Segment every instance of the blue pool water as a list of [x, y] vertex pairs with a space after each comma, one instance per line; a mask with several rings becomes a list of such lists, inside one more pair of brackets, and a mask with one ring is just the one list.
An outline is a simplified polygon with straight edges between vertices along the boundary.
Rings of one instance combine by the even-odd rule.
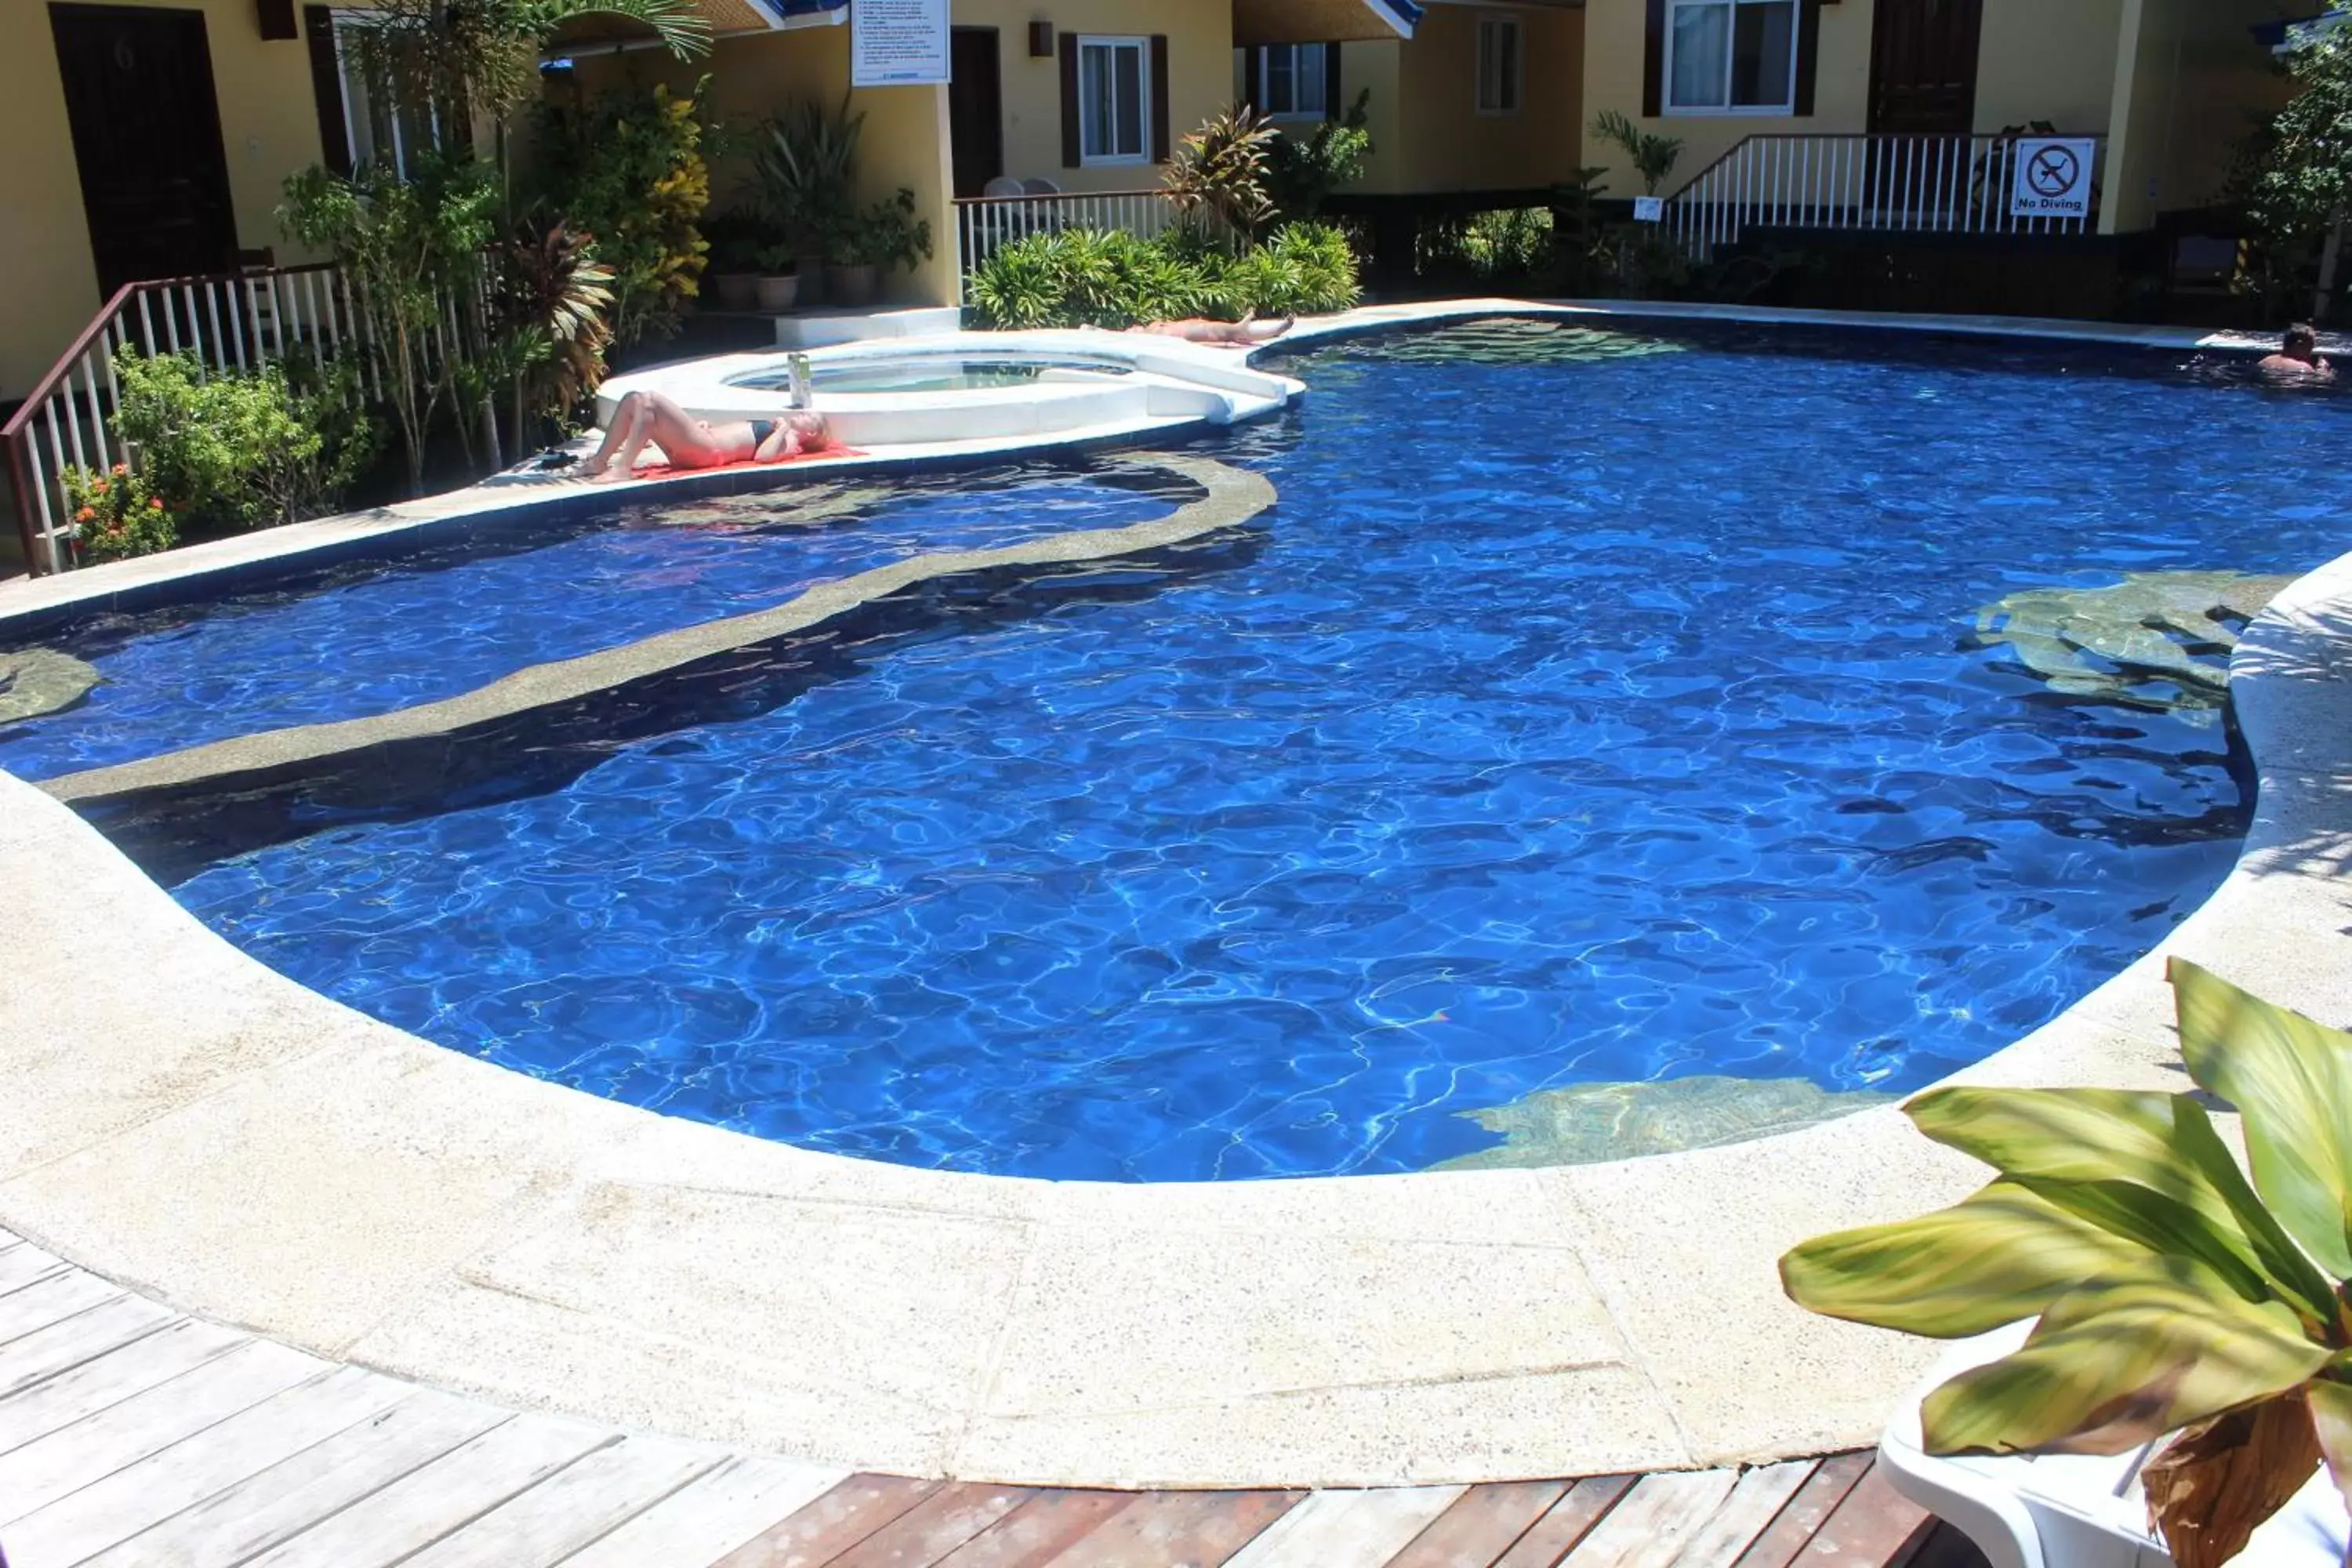
[[574, 755], [560, 778], [367, 816], [225, 859], [178, 887], [190, 909], [286, 973], [441, 1043], [593, 1092], [814, 1147], [925, 1165], [1043, 1176], [1183, 1180], [1417, 1169], [1494, 1141], [1460, 1113], [1561, 1085], [1721, 1073], [1896, 1090], [1925, 1084], [2032, 1029], [2158, 939], [2226, 874], [2244, 808], [2212, 720], [2065, 700], [1967, 635], [1979, 607], [2021, 588], [2109, 584], [2126, 570], [2303, 571], [2347, 545], [2314, 459], [2342, 441], [2345, 402], [2263, 392], [2170, 363], [2063, 350], [1714, 334], [1630, 355], [1509, 327], [1324, 349], [1293, 362], [1314, 391], [1304, 410], [1205, 448], [1270, 474], [1283, 499], [1244, 540], [1156, 570], [998, 586], [833, 652], [828, 673], [770, 704]]
[[1117, 527], [1168, 514], [1171, 501], [1043, 470], [1000, 472], [894, 490], [846, 484], [659, 507], [635, 504], [551, 538], [511, 524], [439, 542], [398, 563], [345, 567], [324, 580], [243, 595], [222, 604], [100, 618], [52, 641], [96, 665], [104, 680], [79, 708], [36, 723], [0, 727], [0, 769], [38, 780], [258, 731], [373, 715], [468, 691], [529, 665], [584, 655], [689, 625], [760, 610], [787, 600], [810, 584], [929, 551], [993, 548], [1076, 528]]

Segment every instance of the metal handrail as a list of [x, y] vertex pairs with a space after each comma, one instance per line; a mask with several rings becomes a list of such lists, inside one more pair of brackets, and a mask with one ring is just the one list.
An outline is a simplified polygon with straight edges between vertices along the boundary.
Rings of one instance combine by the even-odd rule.
[[2019, 216], [2011, 208], [2018, 145], [2040, 134], [2006, 132], [1996, 133], [1757, 133], [1742, 139], [1666, 200], [1661, 219], [1665, 230], [1696, 261], [1710, 259], [1717, 249], [1738, 244], [1750, 227], [1809, 228], [1833, 231], [1937, 232], [2032, 236], [2084, 234], [2095, 228], [2105, 137], [2067, 138], [2095, 142], [2091, 212], [2085, 216]]
[[203, 373], [259, 367], [300, 346], [331, 355], [365, 335], [348, 285], [331, 263], [313, 264], [134, 281], [119, 287], [0, 429], [0, 444], [5, 444], [18, 529], [29, 572], [37, 576], [65, 569], [72, 533], [61, 479], [67, 467], [102, 468], [131, 457], [110, 434], [110, 410], [120, 405], [112, 358], [119, 348], [136, 346], [145, 355], [193, 352]]

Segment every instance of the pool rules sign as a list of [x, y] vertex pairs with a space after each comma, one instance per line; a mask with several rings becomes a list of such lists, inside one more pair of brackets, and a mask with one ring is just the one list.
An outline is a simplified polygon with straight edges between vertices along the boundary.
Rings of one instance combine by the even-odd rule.
[[851, 0], [852, 85], [866, 87], [948, 82], [950, 79], [950, 0]]
[[2015, 144], [2011, 216], [2089, 221], [2093, 216], [2093, 174], [2096, 142], [2086, 138], [2021, 138]]

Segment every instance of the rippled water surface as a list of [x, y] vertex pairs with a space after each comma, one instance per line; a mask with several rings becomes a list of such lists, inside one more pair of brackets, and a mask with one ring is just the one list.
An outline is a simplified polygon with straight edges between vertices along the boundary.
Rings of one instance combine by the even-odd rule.
[[207, 605], [94, 618], [58, 644], [97, 666], [104, 680], [78, 709], [33, 723], [0, 728], [0, 768], [34, 779], [126, 762], [255, 731], [368, 716], [466, 692], [529, 665], [589, 654], [688, 625], [768, 608], [817, 582], [929, 551], [992, 548], [1075, 528], [1116, 527], [1167, 513], [1166, 502], [1041, 471], [1001, 471], [896, 489], [843, 484], [656, 508], [640, 504], [558, 531], [487, 519], [475, 533], [447, 537], [390, 565], [364, 563]]
[[2016, 590], [2182, 568], [2306, 569], [2346, 547], [2311, 464], [2344, 434], [2341, 402], [2259, 391], [2169, 362], [2076, 351], [1753, 337], [1601, 341], [1492, 326], [1304, 353], [1305, 408], [1204, 450], [1266, 471], [1283, 500], [1244, 536], [1136, 572], [995, 585], [826, 650], [817, 674], [618, 747], [572, 749], [559, 771], [462, 805], [365, 816], [219, 863], [180, 886], [183, 901], [268, 963], [362, 1009], [457, 1048], [594, 1092], [814, 1147], [920, 1164], [1043, 1176], [1176, 1180], [1416, 1169], [1493, 1141], [1459, 1113], [1556, 1086], [1718, 1072], [1894, 1089], [1924, 1084], [2043, 1023], [2194, 909], [2231, 863], [2243, 805], [2213, 720], [2064, 700], [1968, 634], [1979, 607]]

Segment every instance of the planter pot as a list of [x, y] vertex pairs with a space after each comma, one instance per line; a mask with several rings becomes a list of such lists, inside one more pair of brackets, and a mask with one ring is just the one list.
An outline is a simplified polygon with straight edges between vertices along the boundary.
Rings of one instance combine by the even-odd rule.
[[797, 262], [797, 275], [802, 280], [798, 303], [803, 308], [824, 301], [826, 296], [825, 286], [826, 263], [821, 255], [801, 257]]
[[718, 309], [728, 311], [748, 311], [753, 309], [758, 281], [757, 275], [750, 273], [719, 273], [712, 277]]
[[875, 264], [832, 265], [827, 268], [827, 291], [832, 303], [845, 307], [864, 306], [873, 302], [878, 290], [879, 268]]
[[797, 275], [788, 274], [780, 276], [761, 276], [757, 279], [756, 296], [758, 309], [764, 312], [784, 312], [793, 309], [798, 297], [800, 279]]

